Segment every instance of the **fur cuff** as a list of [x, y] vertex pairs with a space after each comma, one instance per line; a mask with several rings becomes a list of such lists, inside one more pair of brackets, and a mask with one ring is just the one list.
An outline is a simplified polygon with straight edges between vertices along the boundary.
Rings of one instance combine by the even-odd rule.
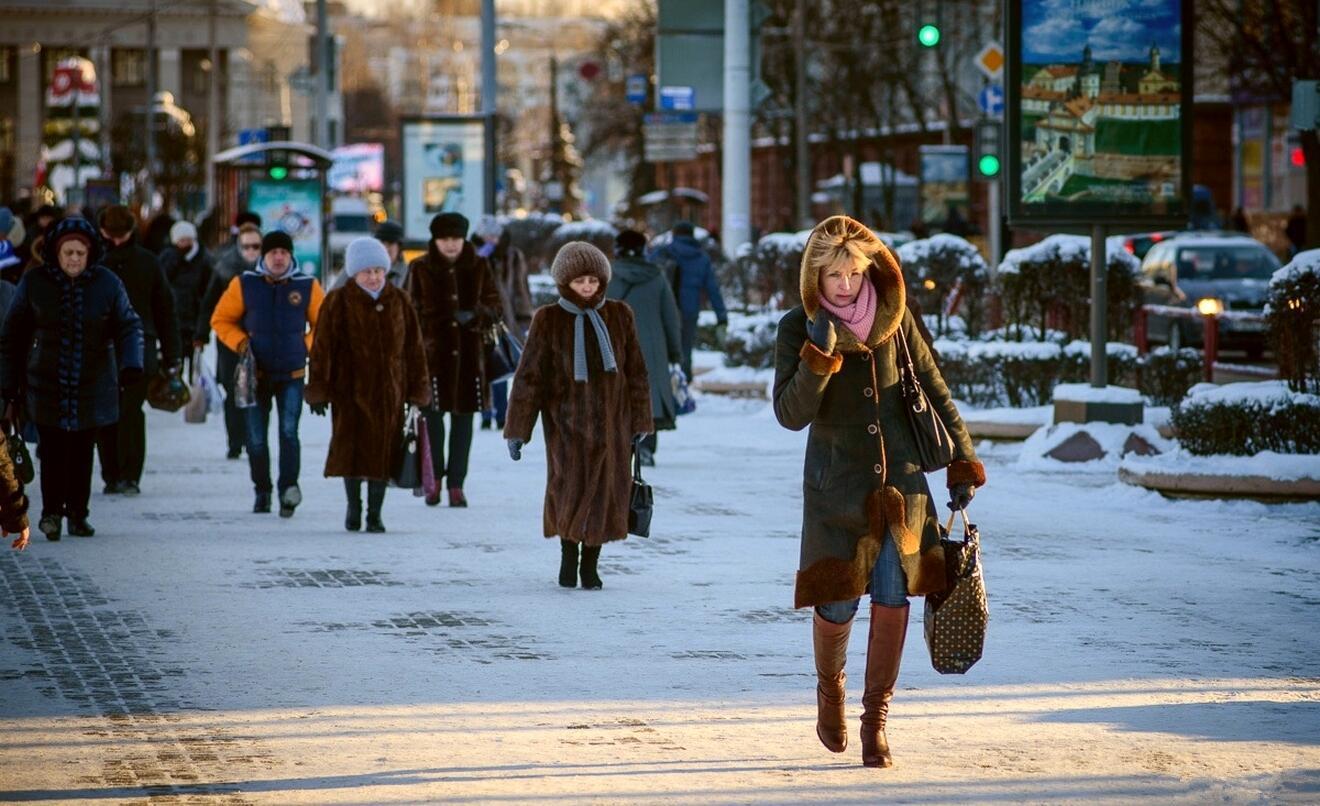
[[843, 361], [843, 356], [837, 353], [827, 355], [808, 339], [804, 344], [800, 352], [800, 357], [805, 363], [811, 372], [820, 376], [827, 376], [838, 372], [841, 368]]
[[947, 470], [947, 484], [949, 489], [958, 484], [971, 484], [979, 488], [986, 484], [986, 477], [983, 464], [977, 461], [955, 460], [949, 466]]

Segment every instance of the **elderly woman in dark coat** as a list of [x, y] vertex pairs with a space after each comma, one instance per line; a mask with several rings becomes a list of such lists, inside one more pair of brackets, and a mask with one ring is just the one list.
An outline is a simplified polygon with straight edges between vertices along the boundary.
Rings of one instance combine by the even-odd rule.
[[98, 429], [119, 420], [119, 387], [134, 384], [142, 375], [144, 351], [143, 327], [118, 276], [101, 264], [103, 246], [97, 230], [83, 218], [67, 218], [55, 225], [46, 233], [44, 265], [25, 274], [0, 335], [0, 354], [4, 358], [0, 389], [12, 409], [25, 397], [27, 412], [38, 428], [43, 513], [38, 527], [51, 541], [60, 539], [63, 518], [67, 517], [69, 534], [88, 538], [96, 533], [87, 520], [94, 444]]
[[597, 564], [602, 544], [627, 537], [631, 484], [630, 456], [633, 447], [653, 427], [646, 367], [640, 348], [631, 309], [626, 304], [604, 299], [611, 272], [608, 260], [600, 250], [588, 243], [570, 242], [560, 249], [550, 269], [561, 294], [559, 303], [537, 309], [513, 384], [505, 431], [511, 457], [518, 460], [539, 415], [543, 421], [548, 469], [543, 518], [544, 536], [561, 538], [560, 586], [576, 587], [581, 544], [581, 580], [583, 589], [601, 589]]
[[871, 605], [861, 735], [863, 764], [876, 767], [892, 766], [885, 728], [908, 623], [908, 596], [939, 592], [946, 584], [936, 509], [921, 466], [899, 386], [897, 339], [905, 339], [924, 391], [954, 438], [957, 458], [946, 470], [950, 499], [962, 509], [986, 479], [967, 432], [905, 302], [905, 287], [900, 268], [889, 250], [863, 225], [843, 215], [820, 222], [808, 239], [800, 268], [802, 305], [785, 314], [778, 328], [773, 406], [781, 425], [794, 431], [810, 426], [804, 469], [803, 535], [794, 606], [814, 606], [813, 639], [817, 675], [818, 737], [829, 750], [841, 753], [846, 747], [844, 668], [849, 635], [860, 597], [869, 590]]
[[654, 429], [638, 446], [642, 464], [652, 467], [658, 444], [657, 431], [674, 429], [677, 409], [671, 378], [670, 366], [680, 364], [682, 359], [681, 330], [678, 308], [671, 288], [658, 266], [645, 260], [643, 255], [648, 239], [640, 232], [626, 228], [616, 236], [615, 258], [606, 296], [627, 303], [634, 313], [641, 349], [646, 363], [650, 388]]
[[397, 462], [405, 402], [420, 407], [430, 403], [431, 391], [419, 323], [406, 294], [387, 281], [391, 260], [384, 246], [373, 238], [359, 238], [350, 243], [345, 252], [346, 285], [329, 293], [322, 306], [310, 355], [309, 382], [304, 395], [314, 414], [323, 414], [332, 405], [332, 435], [324, 475], [343, 477], [348, 500], [345, 528], [353, 532], [362, 529], [362, 486], [365, 479], [368, 492], [366, 532], [384, 533], [381, 511], [387, 483]]

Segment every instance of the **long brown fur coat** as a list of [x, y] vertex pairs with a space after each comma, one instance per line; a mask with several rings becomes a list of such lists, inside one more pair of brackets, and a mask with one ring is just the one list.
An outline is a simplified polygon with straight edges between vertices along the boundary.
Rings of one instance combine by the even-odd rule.
[[420, 326], [406, 293], [387, 283], [378, 299], [374, 299], [353, 281], [325, 296], [312, 346], [305, 398], [309, 404], [330, 403], [332, 407], [332, 435], [324, 475], [372, 479], [390, 479], [398, 458], [405, 403], [423, 407], [431, 401], [431, 391]]
[[594, 330], [585, 322], [584, 339], [589, 374], [587, 382], [574, 382], [574, 315], [555, 304], [537, 309], [511, 391], [504, 437], [529, 442], [538, 416], [542, 417], [547, 456], [548, 473], [543, 516], [543, 534], [594, 546], [626, 538], [631, 490], [631, 440], [634, 434], [649, 433], [653, 427], [647, 368], [642, 355], [631, 309], [624, 303], [608, 300], [599, 311], [609, 332], [618, 372], [605, 373]]

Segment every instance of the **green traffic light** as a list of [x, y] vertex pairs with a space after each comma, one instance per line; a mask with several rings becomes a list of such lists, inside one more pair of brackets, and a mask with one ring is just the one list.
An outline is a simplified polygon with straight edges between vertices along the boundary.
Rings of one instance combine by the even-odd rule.
[[929, 48], [934, 47], [939, 44], [941, 37], [941, 32], [938, 26], [928, 23], [921, 26], [917, 34], [918, 40], [922, 46]]
[[1000, 171], [1001, 165], [999, 157], [991, 154], [987, 154], [980, 157], [978, 163], [978, 168], [982, 176], [990, 177], [997, 176]]
[[286, 178], [289, 172], [287, 167], [277, 165], [269, 167], [268, 174], [273, 180], [282, 180]]

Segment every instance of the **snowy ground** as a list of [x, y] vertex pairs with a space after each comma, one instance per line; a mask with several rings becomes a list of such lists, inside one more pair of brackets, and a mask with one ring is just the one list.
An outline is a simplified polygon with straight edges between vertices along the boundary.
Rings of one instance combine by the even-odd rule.
[[805, 436], [780, 429], [764, 401], [704, 399], [678, 432], [661, 436], [654, 535], [605, 548], [601, 593], [557, 588], [558, 543], [539, 537], [544, 468], [538, 442], [514, 465], [495, 432], [477, 432], [468, 510], [429, 509], [403, 491], [391, 491], [385, 510], [387, 536], [351, 535], [342, 530], [342, 487], [319, 477], [329, 431], [326, 419], [304, 416], [304, 505], [292, 520], [252, 515], [245, 463], [225, 462], [219, 422], [187, 427], [175, 416], [151, 413], [149, 470], [139, 499], [93, 497], [94, 539], [35, 540], [28, 552], [0, 554], [0, 802], [353, 803], [419, 802], [782, 803], [1155, 801], [1187, 803], [1320, 802], [1320, 505], [1171, 501], [1105, 477], [1017, 470], [1015, 445], [986, 445], [990, 481], [972, 507], [983, 533], [992, 615], [986, 658], [964, 677], [941, 677], [929, 667], [916, 603], [889, 731], [898, 766], [885, 772], [861, 768], [856, 740], [866, 625], [855, 630], [849, 666], [850, 749], [832, 756], [815, 739], [809, 612], [791, 610], [800, 517], [800, 472]]

